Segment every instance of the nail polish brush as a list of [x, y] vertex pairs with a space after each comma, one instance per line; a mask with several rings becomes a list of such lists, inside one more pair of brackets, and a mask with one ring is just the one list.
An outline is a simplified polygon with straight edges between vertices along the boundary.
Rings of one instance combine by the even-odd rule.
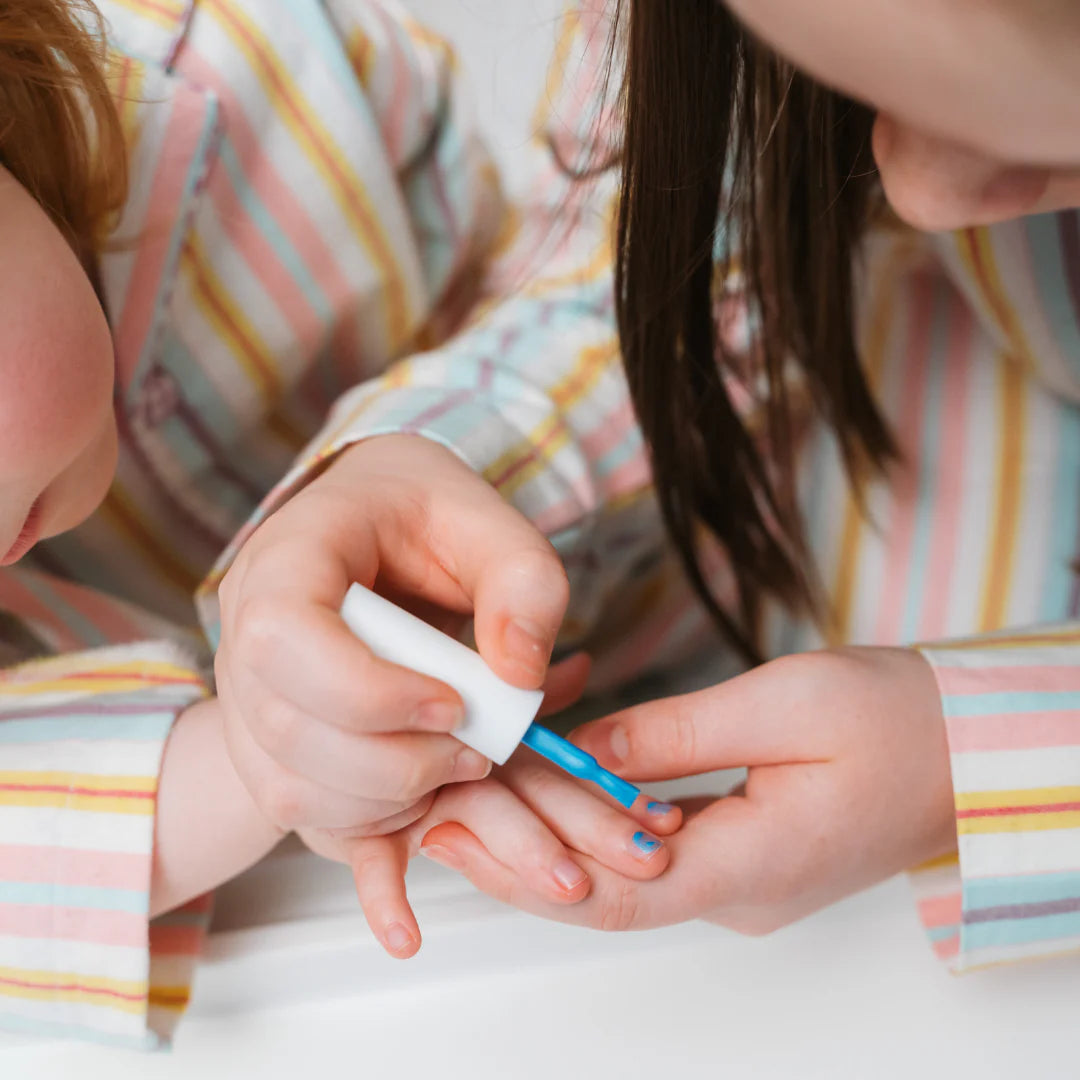
[[624, 806], [630, 808], [640, 793], [638, 788], [600, 766], [596, 759], [545, 727], [534, 722], [544, 697], [542, 691], [517, 689], [494, 674], [479, 653], [359, 584], [350, 586], [340, 612], [347, 626], [378, 657], [446, 683], [458, 692], [465, 706], [465, 721], [452, 735], [501, 766], [521, 743], [570, 774], [600, 787]]

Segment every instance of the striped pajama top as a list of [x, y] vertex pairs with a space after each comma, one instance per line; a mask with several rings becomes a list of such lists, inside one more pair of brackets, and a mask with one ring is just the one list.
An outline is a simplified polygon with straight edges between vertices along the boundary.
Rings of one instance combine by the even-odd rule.
[[[100, 0], [115, 51], [114, 77], [133, 168], [130, 201], [101, 264], [117, 359], [121, 462], [106, 501], [90, 520], [0, 574], [0, 1024], [151, 1047], [167, 1039], [185, 1003], [209, 901], [147, 921], [156, 775], [171, 723], [184, 707], [208, 693], [219, 581], [249, 533], [342, 446], [380, 433], [411, 431], [452, 448], [553, 539], [571, 575], [572, 601], [561, 644], [593, 651], [599, 688], [719, 647], [665, 542], [641, 440], [620, 369], [613, 317], [610, 243], [616, 176], [575, 183], [560, 163], [581, 161], [609, 122], [597, 88], [607, 28], [604, 0], [571, 11], [562, 26], [531, 149], [533, 184], [513, 206], [504, 204], [446, 46], [386, 0]], [[799, 476], [813, 550], [833, 606], [824, 631], [770, 609], [765, 633], [771, 654], [835, 643], [921, 643], [941, 685], [956, 791], [959, 855], [915, 872], [919, 910], [937, 952], [954, 970], [1080, 948], [1080, 621], [1080, 583], [1073, 569], [1080, 527], [1080, 214], [1068, 213], [935, 237], [884, 227], [867, 242], [858, 327], [868, 374], [904, 449], [903, 464], [869, 489], [865, 514], [850, 494], [832, 438], [808, 412]], [[716, 283], [717, 318], [728, 341], [749, 347], [753, 334], [734, 277]], [[730, 387], [748, 420], [761, 405], [752, 373]], [[717, 587], [728, 585], [723, 557], [717, 558]]]

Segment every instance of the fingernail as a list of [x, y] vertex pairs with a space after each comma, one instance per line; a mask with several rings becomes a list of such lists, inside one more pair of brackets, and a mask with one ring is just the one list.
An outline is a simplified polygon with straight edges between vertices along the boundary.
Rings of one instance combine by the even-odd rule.
[[675, 806], [664, 802], [650, 801], [646, 807], [646, 812], [651, 815], [660, 816], [668, 814], [675, 810]]
[[413, 937], [401, 923], [394, 923], [386, 929], [384, 939], [387, 946], [394, 952], [402, 952], [412, 947], [414, 943]]
[[452, 769], [452, 782], [462, 782], [482, 779], [490, 773], [492, 768], [492, 762], [480, 753], [470, 748], [463, 748], [455, 757]]
[[504, 644], [507, 651], [521, 663], [536, 670], [537, 674], [542, 674], [550, 658], [550, 647], [543, 629], [532, 620], [515, 618], [508, 621], [504, 633]]
[[620, 763], [625, 761], [629, 757], [630, 751], [629, 740], [626, 732], [622, 725], [617, 724], [612, 727], [609, 737], [609, 751], [615, 762]]
[[648, 862], [660, 849], [663, 845], [662, 841], [643, 831], [634, 832], [628, 851], [631, 855], [640, 862]]
[[464, 871], [464, 862], [456, 853], [445, 847], [435, 844], [421, 846], [419, 850], [422, 855], [435, 862], [453, 871], [460, 872]]
[[460, 726], [464, 720], [464, 710], [460, 705], [443, 701], [431, 701], [421, 704], [417, 709], [413, 718], [413, 725], [416, 729], [441, 732], [451, 732]]
[[570, 859], [564, 858], [556, 862], [552, 867], [552, 875], [560, 887], [567, 892], [571, 892], [588, 880], [587, 875], [579, 866]]

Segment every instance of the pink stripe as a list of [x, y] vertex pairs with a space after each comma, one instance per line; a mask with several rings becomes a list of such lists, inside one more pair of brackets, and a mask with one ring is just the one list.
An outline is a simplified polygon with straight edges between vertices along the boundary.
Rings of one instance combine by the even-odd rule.
[[[380, 119], [382, 133], [389, 157], [395, 167], [403, 166], [402, 153], [406, 108], [413, 96], [408, 92], [408, 65], [403, 53], [399, 37], [402, 31], [398, 20], [393, 18], [379, 5], [375, 5], [374, 12], [382, 23], [384, 31], [390, 44], [392, 83], [389, 98], [383, 101], [383, 115]], [[384, 50], [379, 59], [386, 59]]]
[[[894, 429], [907, 440], [903, 447], [905, 460], [897, 470], [891, 492], [892, 520], [882, 524], [890, 540], [886, 546], [885, 561], [886, 571], [874, 640], [893, 643], [901, 638], [904, 609], [910, 585], [918, 478], [921, 465], [920, 436], [923, 426], [933, 294], [931, 277], [922, 273], [913, 277], [911, 284], [911, 308], [907, 321], [911, 328], [910, 343], [904, 351], [905, 360], [902, 367], [905, 378], [899, 412]], [[890, 344], [894, 347], [901, 343], [894, 340]]]
[[150, 878], [151, 856], [146, 854], [75, 850], [56, 847], [21, 845], [1, 845], [0, 850], [0, 880], [11, 881], [138, 890], [146, 889]]
[[194, 956], [199, 954], [205, 937], [205, 930], [198, 926], [159, 926], [151, 923], [149, 934], [150, 949], [155, 958], [161, 958], [165, 956]]
[[295, 192], [279, 174], [271, 159], [264, 153], [258, 135], [247, 118], [242, 104], [214, 66], [202, 58], [189, 46], [180, 55], [179, 69], [186, 75], [212, 88], [219, 98], [227, 119], [228, 137], [236, 152], [241, 166], [253, 189], [297, 252], [334, 311], [340, 313], [350, 310], [356, 295], [356, 285], [346, 277], [331, 247], [323, 238]]
[[950, 307], [949, 338], [941, 406], [942, 423], [935, 466], [937, 484], [934, 499], [932, 532], [927, 564], [923, 606], [917, 634], [925, 640], [947, 634], [949, 624], [949, 606], [960, 527], [960, 513], [965, 482], [964, 467], [974, 321], [968, 305], [956, 300]]
[[132, 618], [125, 611], [122, 603], [86, 587], [59, 578], [49, 577], [47, 584], [49, 589], [100, 631], [103, 637], [113, 644], [129, 643], [145, 638], [145, 630]]
[[1003, 751], [1072, 746], [1080, 746], [1080, 712], [1058, 712], [1024, 713], [1021, 719], [1014, 714], [999, 714], [975, 717], [952, 717], [948, 719], [948, 733], [950, 749], [953, 754], [983, 751]]
[[230, 239], [255, 277], [261, 282], [274, 306], [289, 322], [303, 350], [307, 353], [318, 344], [323, 328], [318, 315], [307, 301], [293, 276], [282, 264], [263, 230], [253, 222], [239, 198], [225, 169], [217, 169], [211, 178], [208, 188], [224, 232]]
[[189, 178], [190, 164], [205, 128], [208, 107], [202, 95], [186, 87], [180, 87], [173, 98], [168, 127], [164, 135], [151, 190], [147, 215], [140, 232], [138, 247], [122, 312], [114, 337], [119, 376], [123, 387], [130, 384], [152, 326], [166, 260], [169, 254], [178, 212], [184, 210], [183, 190]]
[[[1080, 692], [1080, 665], [1026, 665], [1022, 666], [1002, 665], [979, 668], [941, 667], [935, 666], [935, 672], [943, 692], [948, 695], [975, 695], [1005, 690], [1012, 691], [1035, 690], [1049, 692]], [[993, 656], [989, 655], [988, 663], [993, 665]]]
[[917, 907], [919, 917], [924, 926], [928, 929], [951, 925], [957, 925], [961, 922], [962, 914], [962, 892], [956, 891], [946, 895], [929, 897], [919, 901]]
[[21, 583], [15, 574], [0, 572], [0, 609], [8, 611], [36, 627], [38, 633], [46, 636], [50, 645], [62, 652], [77, 650], [87, 644], [65, 625], [57, 613], [48, 608], [28, 589]]
[[42, 939], [58, 939], [119, 946], [146, 947], [148, 939], [148, 924], [145, 917], [134, 913], [48, 906], [4, 904], [0, 903], [0, 935]]
[[934, 942], [933, 947], [934, 952], [937, 957], [942, 960], [947, 960], [952, 959], [958, 956], [960, 951], [960, 935], [958, 933], [948, 938]]

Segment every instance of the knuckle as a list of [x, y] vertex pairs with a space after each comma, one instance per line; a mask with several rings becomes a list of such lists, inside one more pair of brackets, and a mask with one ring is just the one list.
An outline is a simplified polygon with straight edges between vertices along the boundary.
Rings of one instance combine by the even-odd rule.
[[267, 752], [277, 759], [290, 757], [298, 745], [303, 725], [301, 716], [297, 710], [283, 700], [274, 698], [257, 713], [256, 724], [260, 743]]
[[688, 697], [675, 698], [675, 704], [667, 733], [669, 757], [678, 768], [693, 772], [697, 758], [697, 735], [695, 719]]
[[636, 922], [639, 905], [639, 894], [637, 884], [627, 881], [621, 881], [615, 886], [614, 891], [601, 903], [598, 928], [606, 932], [623, 932], [632, 928]]
[[403, 756], [394, 770], [393, 775], [389, 782], [389, 791], [386, 797], [392, 801], [407, 805], [419, 800], [439, 785], [439, 780], [433, 777], [431, 767], [425, 759], [412, 756]]
[[267, 779], [261, 786], [259, 793], [259, 801], [264, 811], [276, 825], [287, 828], [294, 828], [305, 823], [303, 819], [303, 802], [302, 795], [296, 784], [287, 777], [280, 775], [274, 775]]
[[253, 597], [243, 602], [237, 614], [235, 647], [248, 663], [257, 667], [274, 654], [281, 641], [288, 622], [277, 602], [260, 597]]

